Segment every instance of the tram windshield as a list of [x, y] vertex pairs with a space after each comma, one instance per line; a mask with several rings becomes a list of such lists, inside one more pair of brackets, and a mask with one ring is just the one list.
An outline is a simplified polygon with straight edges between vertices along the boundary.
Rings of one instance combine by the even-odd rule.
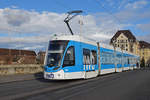
[[64, 52], [65, 49], [68, 43], [68, 41], [64, 40], [52, 40], [54, 41], [50, 41], [48, 49], [47, 64], [47, 66], [51, 67], [55, 66], [60, 67], [61, 62]]

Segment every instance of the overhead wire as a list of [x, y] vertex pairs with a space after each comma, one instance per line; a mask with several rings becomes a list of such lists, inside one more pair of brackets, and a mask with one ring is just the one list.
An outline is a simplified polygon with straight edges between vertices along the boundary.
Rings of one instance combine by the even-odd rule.
[[[54, 0], [54, 2], [63, 8], [67, 9], [68, 11], [72, 11], [73, 10], [72, 7], [71, 7], [68, 5], [66, 5], [61, 2], [57, 0]], [[87, 10], [82, 12], [85, 14], [88, 15], [89, 12]], [[84, 10], [82, 9], [74, 9], [77, 10]]]
[[[117, 20], [120, 25], [121, 23], [121, 22], [119, 18], [114, 15], [111, 11], [104, 7], [104, 4], [103, 6], [99, 0], [94, 0], [97, 4], [98, 4], [109, 14], [116, 19], [116, 22]], [[92, 1], [93, 1], [93, 0], [92, 0]]]
[[70, 11], [71, 9], [71, 7], [67, 5], [66, 5], [61, 2], [57, 0], [54, 0], [55, 3], [63, 8], [64, 8]]

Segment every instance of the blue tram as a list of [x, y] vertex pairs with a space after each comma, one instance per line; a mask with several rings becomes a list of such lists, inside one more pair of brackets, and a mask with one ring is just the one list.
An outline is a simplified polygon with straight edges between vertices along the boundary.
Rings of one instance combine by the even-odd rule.
[[63, 80], [64, 79], [86, 79], [98, 76], [98, 75], [116, 72], [121, 72], [125, 70], [134, 69], [136, 69], [139, 62], [139, 56], [123, 51], [122, 51], [118, 48], [114, 49], [113, 47], [90, 40], [77, 35], [71, 35], [65, 36], [67, 35], [63, 35], [61, 36], [56, 36], [52, 38], [53, 39], [49, 41], [49, 44], [46, 53], [44, 65], [44, 78], [47, 79]]

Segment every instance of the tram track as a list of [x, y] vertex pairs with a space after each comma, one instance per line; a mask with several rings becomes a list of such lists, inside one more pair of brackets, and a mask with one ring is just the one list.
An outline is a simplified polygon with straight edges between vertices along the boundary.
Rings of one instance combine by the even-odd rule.
[[0, 84], [4, 84], [16, 82], [27, 81], [38, 79], [42, 79], [43, 78], [43, 74], [41, 71], [40, 73], [30, 74], [20, 74], [12, 75], [0, 76]]
[[[2, 87], [5, 88], [5, 90], [0, 90], [0, 92], [5, 92], [3, 95], [2, 94], [0, 94], [0, 97], [2, 100], [9, 100], [10, 99], [11, 100], [11, 99], [24, 98], [24, 97], [28, 97], [33, 95], [38, 95], [38, 94], [44, 93], [44, 92], [48, 92], [48, 91], [55, 91], [60, 89], [69, 88], [69, 87], [73, 87], [77, 85], [79, 85], [87, 82], [91, 82], [97, 79], [99, 79], [101, 77], [93, 78], [93, 79], [88, 79], [88, 80], [64, 80], [64, 81], [51, 81], [51, 80], [46, 80], [41, 78], [37, 80], [41, 83], [38, 83], [38, 85], [37, 86], [34, 86], [34, 84], [31, 84], [33, 82], [33, 83], [37, 83], [35, 81], [37, 81], [35, 78], [34, 80], [25, 80], [25, 81], [10, 82], [5, 84], [0, 84], [0, 89]], [[24, 87], [20, 88], [21, 85], [26, 84]], [[14, 91], [16, 90], [16, 91], [18, 90], [18, 91], [20, 91], [20, 92], [15, 92], [15, 93], [13, 93], [13, 89]], [[29, 85], [28, 87], [27, 84], [31, 84], [31, 86]], [[26, 89], [26, 88], [31, 88], [31, 92], [30, 89]], [[8, 92], [8, 93], [6, 93], [7, 91], [10, 91], [10, 93]], [[107, 75], [102, 77], [107, 77]], [[19, 84], [18, 87], [16, 85]], [[13, 88], [13, 86], [16, 88]], [[45, 84], [47, 85], [45, 86]], [[32, 87], [33, 85], [34, 87]], [[12, 87], [12, 89], [10, 89]], [[13, 84], [15, 84], [13, 85]], [[41, 82], [40, 81], [41, 81]], [[27, 84], [26, 84], [27, 83]], [[44, 84], [43, 83], [44, 83]], [[15, 87], [16, 86], [16, 87]], [[24, 88], [25, 88], [25, 89]]]
[[[150, 76], [146, 76], [146, 77], [144, 76], [149, 74], [144, 72], [146, 71], [138, 70], [134, 70], [136, 71], [130, 71], [119, 73], [106, 75], [104, 76], [94, 78], [80, 84], [72, 85], [65, 87], [52, 90], [38, 94], [32, 95], [28, 97], [19, 98], [22, 100], [41, 100], [41, 98], [44, 98], [44, 100], [79, 100], [77, 99], [85, 100], [89, 100], [93, 99], [91, 98], [92, 96], [89, 98], [84, 99], [86, 98], [83, 96], [89, 97], [89, 94], [90, 95], [97, 90], [102, 92], [95, 92], [98, 94], [97, 97], [101, 96], [103, 99], [101, 100], [104, 100], [104, 98], [109, 98], [109, 99], [106, 100], [111, 100], [108, 96], [107, 93], [110, 93], [109, 96], [113, 97], [112, 100], [115, 100], [114, 98], [118, 98], [116, 100], [120, 100], [122, 96], [124, 96], [128, 95], [132, 97], [134, 94], [136, 99], [137, 96], [135, 94], [137, 87], [141, 87], [141, 84], [145, 83], [149, 77]], [[116, 91], [119, 95], [115, 94]], [[141, 77], [140, 78], [140, 80], [137, 79], [137, 78]], [[131, 99], [125, 99], [128, 100], [133, 100]], [[146, 79], [142, 80], [141, 79], [145, 78]], [[135, 79], [136, 79], [138, 80], [132, 80]], [[136, 83], [136, 84], [134, 83], [135, 81]], [[126, 98], [128, 98], [127, 96]], [[99, 99], [98, 97], [97, 99]], [[123, 100], [125, 100], [124, 98]], [[80, 98], [81, 97], [83, 98]]]
[[[8, 92], [8, 95], [6, 92], [4, 95], [0, 94], [0, 98], [3, 100], [10, 100], [14, 99], [21, 100], [23, 99], [26, 100], [26, 98], [35, 97], [45, 93], [49, 93], [62, 94], [68, 91], [74, 90], [73, 94], [75, 95], [79, 95], [77, 94], [80, 93], [78, 89], [82, 87], [85, 87], [82, 92], [86, 92], [87, 91], [96, 89], [98, 84], [101, 84], [100, 87], [105, 87], [114, 82], [121, 79], [120, 77], [123, 76], [127, 77], [125, 76], [128, 74], [124, 74], [122, 73], [132, 73], [132, 71], [127, 71], [129, 72], [123, 72], [121, 73], [123, 74], [118, 73], [115, 73], [107, 75], [103, 75], [99, 77], [94, 78], [86, 80], [72, 80], [58, 81], [54, 81], [42, 79], [26, 81], [17, 82], [4, 84], [0, 84], [0, 88], [4, 86], [4, 88], [7, 90], [3, 91], [5, 90], [1, 91], [0, 89], [0, 92], [5, 92], [10, 91], [11, 93]], [[86, 85], [90, 85], [91, 84], [97, 84], [94, 86], [92, 86], [86, 90]], [[21, 88], [19, 86], [22, 85], [24, 84], [26, 85]], [[9, 90], [8, 88], [11, 88], [12, 86], [16, 87]], [[13, 94], [13, 90], [16, 91], [14, 90], [19, 91], [14, 93]], [[16, 86], [18, 83], [19, 85], [17, 89]], [[70, 93], [70, 97], [72, 95], [71, 91]], [[31, 87], [30, 85], [31, 83]]]
[[[18, 82], [22, 82], [26, 81], [37, 80], [34, 78], [30, 79], [28, 79], [16, 80], [10, 81], [0, 82], [0, 85], [7, 84], [15, 83]], [[43, 77], [39, 77], [41, 78], [37, 78], [39, 79], [43, 79]]]
[[[28, 98], [36, 96], [35, 97], [37, 96], [35, 95], [40, 95], [46, 93], [51, 93], [51, 92], [59, 94], [63, 93], [70, 90], [74, 90], [79, 91], [78, 88], [84, 87], [88, 84], [94, 84], [92, 83], [96, 84], [97, 83], [98, 84], [97, 80], [101, 79], [101, 77], [97, 77], [95, 78], [90, 79], [86, 80], [73, 80], [73, 84], [71, 81], [71, 83], [66, 85], [62, 85], [57, 87], [44, 89], [37, 92], [36, 90], [35, 92], [30, 94], [31, 95], [26, 94], [28, 95], [24, 95], [20, 97], [16, 97], [19, 98], [16, 100], [21, 100], [19, 99], [26, 100]], [[103, 79], [100, 81], [105, 81], [105, 78], [107, 77], [114, 76], [112, 77], [110, 83], [111, 81], [115, 81], [115, 80], [119, 78], [117, 77], [116, 79], [115, 75], [111, 74], [104, 76], [102, 76]], [[94, 88], [92, 87], [88, 90], [96, 88], [94, 85]], [[76, 92], [75, 94], [77, 94]], [[85, 90], [84, 91], [85, 93]]]
[[[30, 89], [26, 90], [22, 89], [24, 88], [20, 89], [22, 88], [19, 89], [19, 86], [17, 89], [17, 86], [13, 89], [14, 88], [10, 89], [13, 85], [13, 84], [17, 83], [15, 84], [19, 83], [17, 84], [21, 83], [21, 84], [25, 82], [26, 82], [30, 84], [30, 82], [31, 81], [31, 82], [37, 80], [35, 79], [36, 80], [28, 80], [28, 82], [27, 81], [11, 82], [4, 84], [0, 84], [0, 88], [2, 87], [5, 89], [1, 90], [0, 91], [1, 92], [5, 92], [4, 94], [0, 94], [0, 99], [5, 100], [10, 100], [14, 99], [21, 98], [33, 95], [38, 94], [49, 91], [52, 91], [57, 89], [64, 88], [68, 86], [82, 83], [85, 80], [79, 80], [63, 81], [53, 81], [41, 79], [38, 80], [42, 82], [45, 81], [46, 83], [46, 87], [45, 85], [44, 87], [45, 83], [43, 84], [36, 85], [38, 86], [36, 87], [31, 87], [35, 84], [30, 85], [32, 86], [27, 86], [25, 87], [32, 88], [30, 92]], [[15, 93], [12, 92], [14, 91], [17, 90], [21, 92], [19, 93], [17, 92]], [[11, 91], [10, 93], [8, 92]], [[40, 85], [44, 85], [42, 86]]]

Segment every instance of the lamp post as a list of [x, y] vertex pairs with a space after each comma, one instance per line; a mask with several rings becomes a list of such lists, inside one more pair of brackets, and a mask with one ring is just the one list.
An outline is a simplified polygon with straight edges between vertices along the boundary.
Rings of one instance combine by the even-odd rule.
[[123, 61], [123, 48], [125, 47], [121, 46], [121, 54], [122, 52], [121, 56], [122, 54], [121, 59], [122, 71], [124, 70]]
[[115, 72], [117, 72], [117, 68], [116, 59], [116, 45], [115, 47], [116, 40], [111, 41], [113, 42], [114, 52], [114, 57], [115, 61], [114, 59], [115, 67]]
[[101, 63], [100, 58], [100, 44], [101, 43], [97, 42], [98, 48], [98, 75], [102, 74], [101, 73], [101, 66], [100, 61]]

